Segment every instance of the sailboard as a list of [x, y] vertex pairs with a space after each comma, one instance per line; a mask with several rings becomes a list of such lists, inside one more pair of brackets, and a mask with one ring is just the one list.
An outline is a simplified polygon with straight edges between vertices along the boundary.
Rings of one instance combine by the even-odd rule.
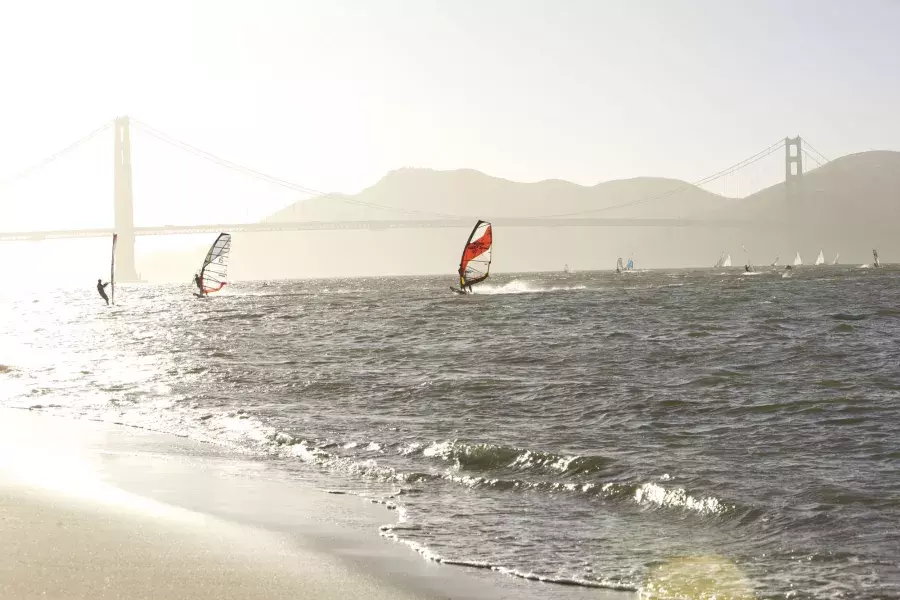
[[117, 233], [114, 233], [112, 239], [110, 280], [111, 304], [115, 306], [115, 277], [116, 257], [117, 237]]
[[722, 263], [722, 267], [731, 267], [732, 263], [730, 253], [726, 258], [724, 262]]
[[220, 291], [227, 283], [227, 268], [231, 245], [231, 233], [221, 233], [210, 248], [205, 258], [199, 274], [201, 294], [194, 293], [199, 296]]
[[834, 265], [838, 265], [839, 263], [839, 257], [840, 255], [841, 254], [837, 253], [831, 264]]
[[459, 289], [451, 287], [453, 291], [460, 293], [466, 293], [472, 286], [482, 282], [488, 278], [492, 257], [492, 227], [490, 223], [482, 220], [478, 220], [471, 232], [464, 247], [458, 271], [459, 279]]
[[825, 263], [824, 255], [822, 250], [821, 249], [819, 253], [815, 262], [815, 266], [817, 266], [821, 265]]
[[794, 266], [798, 266], [803, 265], [802, 260], [800, 255], [798, 251], [793, 262]]
[[881, 266], [879, 259], [878, 254], [876, 249], [873, 249], [873, 267], [878, 268], [882, 267]]

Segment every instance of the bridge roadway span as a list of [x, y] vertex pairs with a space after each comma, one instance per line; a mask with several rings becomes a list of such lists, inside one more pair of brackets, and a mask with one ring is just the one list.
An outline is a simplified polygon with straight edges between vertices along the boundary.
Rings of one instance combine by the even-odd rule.
[[[134, 227], [134, 233], [139, 236], [214, 233], [225, 231], [232, 233], [249, 232], [363, 230], [380, 231], [399, 229], [456, 228], [471, 228], [476, 219], [417, 220], [343, 221], [265, 222], [247, 224], [170, 225], [143, 227]], [[724, 220], [633, 218], [567, 218], [545, 219], [523, 218], [497, 218], [492, 220], [493, 225], [500, 228], [515, 227], [734, 227], [750, 224], [746, 221]], [[0, 241], [39, 241], [45, 239], [80, 238], [104, 237], [113, 234], [114, 228], [98, 228], [93, 229], [11, 232], [0, 232]]]

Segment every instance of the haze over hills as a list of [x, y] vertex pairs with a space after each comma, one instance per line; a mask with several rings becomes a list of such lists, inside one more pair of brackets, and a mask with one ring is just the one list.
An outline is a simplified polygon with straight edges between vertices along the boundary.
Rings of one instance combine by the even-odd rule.
[[[736, 201], [706, 191], [679, 180], [647, 177], [605, 182], [589, 187], [561, 180], [548, 180], [532, 183], [514, 182], [469, 169], [438, 171], [430, 169], [405, 168], [390, 172], [374, 185], [353, 196], [332, 194], [298, 202], [272, 215], [268, 220], [281, 221], [388, 220], [448, 217], [481, 218], [554, 216], [559, 214], [582, 213], [574, 216], [601, 216], [607, 218], [685, 218], [734, 205]], [[661, 196], [659, 200], [619, 208], [609, 208]], [[392, 210], [377, 208], [371, 205], [388, 207]]]
[[[299, 202], [270, 216], [266, 221], [323, 221], [429, 219], [452, 217], [497, 219], [578, 213], [574, 217], [708, 219], [710, 227], [640, 227], [495, 228], [495, 272], [558, 270], [566, 263], [576, 270], [613, 269], [616, 257], [633, 255], [638, 267], [663, 268], [713, 265], [720, 252], [732, 253], [735, 266], [745, 260], [740, 246], [747, 245], [749, 262], [764, 265], [780, 254], [784, 263], [798, 251], [809, 263], [822, 248], [830, 259], [839, 251], [843, 262], [869, 262], [872, 247], [878, 247], [884, 262], [900, 261], [900, 242], [894, 232], [900, 215], [900, 152], [874, 151], [845, 156], [804, 174], [803, 194], [788, 203], [782, 183], [742, 199], [725, 198], [677, 180], [645, 177], [583, 186], [560, 180], [521, 184], [467, 169], [450, 171], [405, 168], [388, 173], [379, 182], [355, 195], [331, 194]], [[464, 228], [375, 231], [313, 232], [306, 231], [235, 235], [231, 274], [237, 279], [453, 273], [467, 232]], [[142, 272], [154, 277], [187, 258], [180, 253], [148, 260]], [[191, 266], [203, 257], [204, 247], [190, 254]], [[183, 278], [183, 263], [177, 273]]]

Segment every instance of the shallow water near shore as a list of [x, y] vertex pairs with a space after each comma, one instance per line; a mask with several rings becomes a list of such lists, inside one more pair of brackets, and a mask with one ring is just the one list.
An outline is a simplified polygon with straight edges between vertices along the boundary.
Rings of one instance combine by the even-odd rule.
[[494, 276], [471, 297], [450, 293], [447, 277], [236, 283], [216, 298], [196, 300], [188, 286], [122, 285], [117, 291], [118, 306], [107, 308], [90, 288], [0, 299], [0, 401], [4, 406], [33, 407], [53, 414], [118, 422], [216, 443], [289, 478], [333, 493], [363, 496], [384, 507], [384, 524], [371, 532], [407, 545], [427, 558], [574, 585], [640, 590], [655, 597], [675, 597], [683, 578], [705, 573], [732, 597], [875, 598], [900, 595], [900, 540], [896, 533], [900, 494], [900, 437], [896, 433], [900, 395], [900, 270], [805, 266], [785, 280], [778, 271], [747, 277], [734, 269]]

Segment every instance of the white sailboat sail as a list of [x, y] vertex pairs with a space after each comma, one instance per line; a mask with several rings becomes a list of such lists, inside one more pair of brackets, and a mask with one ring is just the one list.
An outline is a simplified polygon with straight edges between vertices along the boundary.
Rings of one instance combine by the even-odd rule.
[[770, 266], [774, 267], [777, 266], [780, 258], [780, 254], [777, 254], [776, 257]]
[[115, 305], [115, 276], [116, 258], [117, 236], [115, 232], [112, 239], [111, 262], [110, 280], [111, 304]]
[[221, 233], [211, 247], [206, 256], [199, 275], [200, 281], [200, 287], [204, 295], [219, 291], [226, 285], [227, 267], [231, 244], [231, 235], [227, 233]]
[[803, 264], [802, 260], [800, 255], [798, 251], [793, 262], [794, 267], [795, 266], [799, 266]]
[[616, 267], [616, 272], [619, 273], [623, 271], [624, 269], [623, 261], [621, 257], [618, 257]]
[[730, 254], [728, 254], [722, 266], [725, 267], [731, 267], [732, 263]]
[[834, 265], [838, 265], [839, 263], [839, 257], [840, 255], [841, 254], [837, 253], [831, 264]]
[[817, 257], [815, 264], [817, 266], [824, 264], [825, 261], [823, 252], [821, 249], [820, 252]]
[[873, 260], [874, 258], [873, 266], [876, 268], [882, 267], [881, 266], [878, 255], [877, 250], [873, 249]]
[[723, 266], [725, 259], [725, 253], [723, 252], [720, 256], [717, 262], [715, 263], [714, 268], [719, 268]]

